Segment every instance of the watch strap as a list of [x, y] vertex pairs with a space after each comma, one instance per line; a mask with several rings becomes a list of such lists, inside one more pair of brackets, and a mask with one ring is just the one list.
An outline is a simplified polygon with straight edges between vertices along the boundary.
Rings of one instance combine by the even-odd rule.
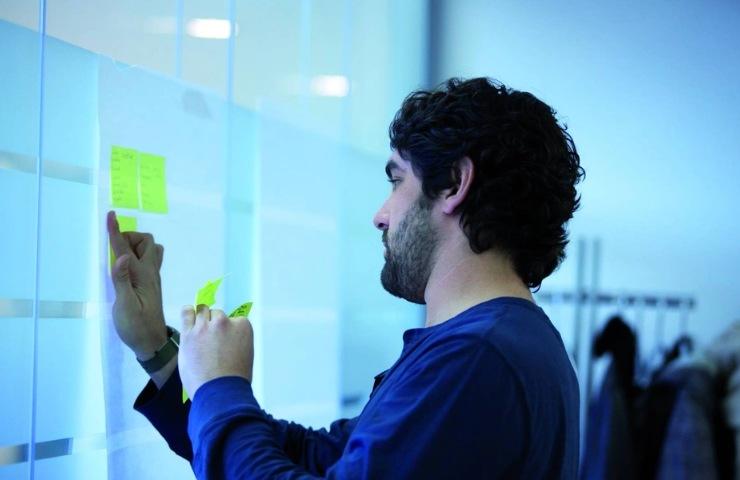
[[168, 341], [156, 351], [152, 358], [142, 361], [137, 358], [137, 360], [147, 373], [153, 373], [163, 368], [179, 351], [180, 335], [178, 331], [172, 327], [167, 326]]

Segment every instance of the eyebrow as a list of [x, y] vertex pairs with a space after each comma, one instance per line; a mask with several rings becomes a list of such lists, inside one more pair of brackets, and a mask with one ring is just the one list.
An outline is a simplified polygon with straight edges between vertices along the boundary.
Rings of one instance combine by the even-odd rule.
[[386, 175], [390, 178], [391, 176], [391, 171], [396, 170], [405, 171], [398, 163], [393, 160], [389, 160], [386, 165], [385, 168]]

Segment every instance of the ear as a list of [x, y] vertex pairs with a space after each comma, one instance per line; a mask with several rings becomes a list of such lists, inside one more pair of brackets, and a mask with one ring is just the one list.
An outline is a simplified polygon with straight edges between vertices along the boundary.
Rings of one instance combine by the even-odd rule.
[[467, 196], [474, 178], [474, 165], [472, 161], [469, 157], [465, 156], [458, 161], [455, 165], [456, 170], [455, 175], [456, 184], [450, 188], [442, 192], [442, 209], [445, 214], [452, 215], [463, 202]]

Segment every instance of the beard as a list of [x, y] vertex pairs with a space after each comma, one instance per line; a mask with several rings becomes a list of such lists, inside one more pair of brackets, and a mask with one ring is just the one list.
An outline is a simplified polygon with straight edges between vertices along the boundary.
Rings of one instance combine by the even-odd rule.
[[385, 231], [383, 240], [387, 248], [387, 257], [381, 273], [381, 282], [384, 289], [394, 296], [399, 297], [416, 304], [425, 304], [424, 294], [431, 272], [438, 238], [437, 233], [431, 224], [431, 216], [432, 202], [421, 194], [419, 199], [414, 203], [398, 226], [398, 230], [389, 239]]

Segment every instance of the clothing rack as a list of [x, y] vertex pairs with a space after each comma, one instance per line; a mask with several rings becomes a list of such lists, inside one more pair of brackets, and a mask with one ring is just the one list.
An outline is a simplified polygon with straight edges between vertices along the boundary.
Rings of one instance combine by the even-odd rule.
[[[588, 405], [592, 392], [594, 358], [592, 352], [591, 345], [597, 324], [600, 307], [611, 305], [637, 308], [641, 319], [645, 310], [656, 310], [656, 336], [660, 341], [664, 329], [665, 315], [667, 311], [680, 311], [680, 331], [687, 332], [690, 313], [696, 308], [697, 302], [693, 295], [662, 295], [651, 292], [626, 292], [616, 293], [604, 292], [599, 288], [602, 256], [601, 240], [597, 238], [590, 240], [581, 237], [576, 244], [576, 285], [574, 290], [552, 291], [545, 290], [534, 293], [537, 303], [555, 305], [573, 305], [574, 337], [570, 350], [577, 373], [582, 394], [580, 407], [581, 447], [585, 437]], [[586, 274], [590, 269], [590, 277], [587, 282]], [[590, 252], [590, 266], [588, 261]]]
[[[545, 291], [534, 294], [538, 304], [560, 305], [565, 304], [576, 304], [576, 308], [581, 307], [597, 307], [616, 305], [625, 308], [635, 308], [641, 311], [653, 309], [659, 312], [656, 321], [658, 331], [662, 331], [665, 320], [663, 313], [670, 311], [678, 311], [682, 314], [679, 319], [681, 332], [686, 332], [688, 328], [688, 321], [690, 312], [695, 309], [697, 301], [693, 296], [662, 296], [658, 294], [629, 292], [613, 293], [600, 292], [596, 293], [582, 292], [578, 293], [570, 291]], [[574, 320], [576, 325], [574, 343], [570, 350], [577, 366], [582, 364], [578, 361], [580, 350], [580, 333], [583, 326], [582, 313], [577, 313]], [[590, 325], [588, 329], [593, 336], [595, 325]]]

